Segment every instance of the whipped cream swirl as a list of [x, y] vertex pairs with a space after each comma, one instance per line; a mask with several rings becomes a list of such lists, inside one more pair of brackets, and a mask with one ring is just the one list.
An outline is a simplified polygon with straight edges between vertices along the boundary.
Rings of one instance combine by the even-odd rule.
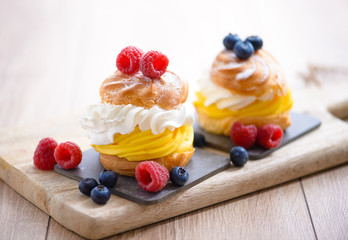
[[165, 110], [156, 106], [155, 106], [150, 109], [146, 109], [142, 107], [138, 107], [130, 104], [126, 105], [115, 105], [99, 103], [99, 104], [90, 105], [87, 109], [85, 114], [80, 117], [80, 125], [87, 131], [87, 135], [93, 144], [100, 145], [105, 145], [113, 143], [113, 138], [115, 133], [126, 134], [131, 133], [138, 124], [140, 130], [145, 131], [151, 129], [152, 133], [156, 135], [163, 132], [166, 128], [171, 131], [184, 125], [192, 125], [194, 121], [194, 111], [191, 104], [184, 104], [174, 110]]
[[272, 100], [276, 92], [272, 91], [259, 97], [247, 95], [232, 94], [230, 91], [213, 83], [213, 82], [208, 79], [202, 79], [199, 81], [201, 90], [206, 99], [204, 103], [206, 107], [215, 103], [218, 108], [222, 110], [227, 108], [234, 111], [245, 107], [257, 100], [266, 101]]

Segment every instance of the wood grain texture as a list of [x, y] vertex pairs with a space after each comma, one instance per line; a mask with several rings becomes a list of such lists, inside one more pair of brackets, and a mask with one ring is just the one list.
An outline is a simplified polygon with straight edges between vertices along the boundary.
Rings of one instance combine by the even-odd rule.
[[346, 186], [348, 185], [348, 165], [346, 164], [342, 167], [333, 169], [330, 171], [326, 171], [304, 178], [302, 182], [314, 226], [318, 239], [348, 239], [348, 190]]
[[0, 180], [0, 239], [31, 239], [44, 240], [46, 235], [46, 228], [47, 230], [49, 216], [40, 210], [18, 194], [6, 184]]
[[[234, 239], [315, 239], [305, 202], [303, 200], [301, 187], [298, 181], [293, 182], [274, 187], [260, 192], [251, 194], [228, 201], [173, 218], [166, 220], [141, 228], [123, 233], [107, 238], [109, 240], [155, 239], [229, 239], [229, 236]], [[52, 219], [50, 223], [47, 240], [63, 237], [65, 239], [74, 239], [79, 240], [81, 237], [68, 230]], [[269, 226], [273, 226], [271, 231], [265, 231]], [[210, 230], [206, 232], [207, 224]]]
[[113, 195], [106, 206], [97, 206], [88, 198], [82, 195], [77, 189], [77, 182], [50, 171], [41, 171], [35, 168], [32, 163], [32, 154], [40, 136], [51, 136], [62, 142], [63, 138], [78, 142], [83, 149], [88, 148], [89, 142], [77, 125], [73, 118], [68, 121], [57, 120], [53, 122], [48, 122], [14, 130], [2, 132], [0, 138], [0, 162], [1, 168], [0, 175], [9, 185], [55, 219], [59, 223], [85, 237], [92, 238], [101, 238], [176, 216], [194, 210], [265, 188], [336, 165], [347, 162], [348, 156], [348, 125], [326, 113], [322, 113], [317, 116], [322, 120], [322, 126], [317, 130], [280, 149], [261, 161], [249, 161], [247, 165], [240, 169], [233, 167], [220, 173], [197, 185], [159, 204], [147, 206], [143, 206]]
[[80, 240], [85, 239], [75, 233], [65, 228], [54, 220], [55, 219], [51, 218], [50, 219], [49, 225], [47, 231], [47, 236], [46, 240], [66, 239], [73, 240]]
[[[310, 219], [307, 213], [305, 204], [302, 200], [302, 192], [298, 181], [271, 188], [261, 192], [252, 194], [209, 207], [149, 226], [115, 236], [107, 239], [113, 240], [134, 239], [276, 239], [315, 239], [310, 223]], [[263, 231], [273, 225], [272, 231]], [[205, 231], [206, 227], [210, 229], [210, 232]], [[191, 229], [187, 232], [183, 229]], [[284, 196], [279, 199], [279, 195]]]

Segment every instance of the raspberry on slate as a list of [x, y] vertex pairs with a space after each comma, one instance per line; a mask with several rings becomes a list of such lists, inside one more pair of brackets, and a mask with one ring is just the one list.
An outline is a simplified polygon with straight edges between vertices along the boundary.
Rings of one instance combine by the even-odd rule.
[[70, 142], [65, 142], [58, 145], [54, 152], [54, 156], [58, 165], [65, 169], [70, 169], [74, 168], [79, 165], [82, 159], [82, 152], [80, 148], [76, 143]]
[[280, 126], [279, 126], [275, 124], [268, 124], [270, 125], [265, 125], [260, 128], [259, 129], [259, 130], [257, 138], [257, 143], [261, 146], [268, 149], [273, 148], [275, 148], [279, 146], [281, 142], [283, 134], [283, 131]]
[[128, 46], [121, 51], [117, 57], [116, 61], [116, 65], [119, 70], [120, 71], [125, 74], [131, 75], [136, 73], [139, 69], [139, 65], [142, 54], [143, 56], [143, 51], [138, 48], [132, 46]]
[[166, 71], [167, 67], [169, 63], [167, 56], [160, 52], [156, 51], [150, 51], [143, 55], [140, 61], [140, 70], [142, 71], [143, 75], [152, 79], [156, 79], [161, 77]]
[[139, 186], [146, 191], [152, 192], [156, 192], [159, 191], [165, 187], [169, 179], [169, 173], [167, 169], [163, 166], [153, 161], [146, 161], [142, 162], [136, 167], [136, 171], [135, 175]]
[[255, 125], [249, 125], [245, 126], [240, 122], [235, 122], [232, 127], [230, 133], [231, 140], [237, 145], [240, 146], [244, 147], [245, 149], [249, 149], [253, 146], [255, 142], [257, 137], [258, 131]]
[[34, 161], [34, 165], [38, 168], [42, 170], [49, 170], [53, 169], [56, 162], [55, 158], [54, 157], [54, 152], [58, 144], [54, 139], [50, 138], [45, 138], [41, 140], [40, 141], [35, 151], [33, 159]]

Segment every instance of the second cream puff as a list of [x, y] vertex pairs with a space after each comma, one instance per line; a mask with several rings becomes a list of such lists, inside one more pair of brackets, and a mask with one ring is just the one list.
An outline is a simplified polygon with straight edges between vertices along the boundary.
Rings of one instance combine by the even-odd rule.
[[285, 130], [291, 123], [289, 113], [293, 103], [291, 92], [287, 84], [282, 70], [278, 62], [266, 51], [262, 49], [255, 52], [246, 60], [242, 60], [237, 57], [234, 51], [226, 49], [218, 54], [212, 65], [209, 78], [199, 81], [200, 89], [197, 93], [197, 99], [194, 103], [197, 112], [199, 125], [207, 131], [216, 134], [229, 135], [231, 127], [234, 122], [238, 121], [246, 125], [253, 124], [259, 127], [268, 124], [276, 124]]

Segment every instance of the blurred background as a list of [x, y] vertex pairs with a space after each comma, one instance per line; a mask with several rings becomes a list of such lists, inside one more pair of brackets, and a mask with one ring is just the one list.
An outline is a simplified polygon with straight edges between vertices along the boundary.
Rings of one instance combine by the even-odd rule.
[[[6, 119], [2, 127], [20, 124], [72, 112], [80, 112], [86, 105], [99, 101], [98, 89], [103, 80], [115, 71], [115, 60], [118, 53], [127, 45], [136, 45], [145, 51], [152, 50], [160, 50], [169, 57], [170, 63], [168, 68], [191, 83], [191, 95], [196, 88], [196, 80], [207, 74], [216, 54], [223, 49], [222, 39], [230, 32], [239, 34], [243, 38], [252, 35], [258, 35], [263, 38], [265, 49], [272, 53], [284, 68], [289, 84], [293, 87], [302, 86], [298, 75], [307, 71], [308, 63], [326, 67], [348, 68], [348, 34], [347, 30], [348, 14], [348, 1], [344, 0], [305, 1], [301, 0], [282, 1], [272, 0], [224, 1], [220, 0], [212, 1], [97, 1], [75, 0], [47, 1], [1, 0], [0, 13], [0, 102], [12, 102], [1, 108], [0, 119]], [[31, 114], [33, 108], [43, 109], [40, 114]], [[16, 110], [23, 105], [27, 106], [21, 111], [19, 119]]]

